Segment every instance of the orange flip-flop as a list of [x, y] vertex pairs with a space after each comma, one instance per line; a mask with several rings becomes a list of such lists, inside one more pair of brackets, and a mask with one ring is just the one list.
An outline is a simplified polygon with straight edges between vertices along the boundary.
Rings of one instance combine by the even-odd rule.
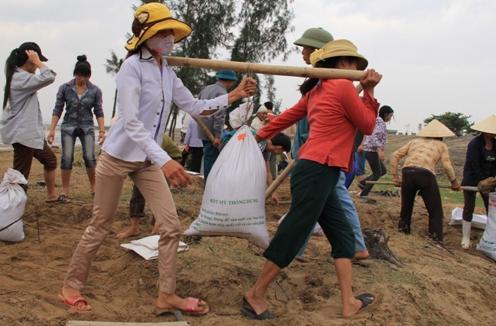
[[207, 314], [210, 310], [208, 303], [203, 300], [195, 298], [190, 297], [186, 298], [187, 302], [186, 309], [170, 308], [163, 308], [155, 307], [155, 313], [157, 316], [162, 315], [168, 313], [174, 313], [176, 310], [189, 315], [194, 316], [202, 316]]
[[[91, 307], [88, 301], [81, 295], [77, 295], [73, 297], [67, 298], [65, 297], [61, 294], [59, 294], [59, 298], [61, 299], [63, 303], [67, 305], [72, 309], [77, 311], [80, 312], [90, 311]], [[77, 305], [81, 303], [83, 303], [86, 307], [88, 309], [79, 309]]]

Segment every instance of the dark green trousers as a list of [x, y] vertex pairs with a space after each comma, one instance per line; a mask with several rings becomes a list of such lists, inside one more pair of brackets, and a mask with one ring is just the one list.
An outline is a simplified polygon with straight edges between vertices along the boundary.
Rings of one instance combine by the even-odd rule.
[[339, 178], [340, 168], [331, 167], [308, 160], [299, 160], [296, 165], [291, 178], [292, 203], [289, 212], [279, 227], [267, 250], [264, 252], [264, 256], [281, 268], [288, 266], [295, 257], [307, 238], [311, 233], [316, 223], [319, 223], [332, 247], [331, 255], [335, 258], [353, 258], [355, 253], [355, 240], [352, 228], [345, 217], [339, 201], [335, 193], [335, 186]]

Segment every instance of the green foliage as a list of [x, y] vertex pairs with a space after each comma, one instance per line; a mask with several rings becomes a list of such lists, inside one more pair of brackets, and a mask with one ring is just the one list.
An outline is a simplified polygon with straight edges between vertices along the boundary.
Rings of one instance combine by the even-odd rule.
[[469, 120], [471, 115], [465, 115], [462, 113], [446, 112], [440, 115], [432, 115], [423, 122], [428, 123], [434, 119], [438, 120], [445, 125], [458, 136], [461, 136], [469, 133], [473, 124]]

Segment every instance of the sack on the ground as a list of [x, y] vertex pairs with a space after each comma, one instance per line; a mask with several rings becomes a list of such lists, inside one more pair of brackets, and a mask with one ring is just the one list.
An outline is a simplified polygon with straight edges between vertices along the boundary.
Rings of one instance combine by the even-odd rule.
[[212, 168], [207, 180], [201, 208], [198, 218], [193, 222], [185, 233], [187, 235], [215, 235], [234, 236], [248, 239], [252, 243], [262, 248], [267, 248], [269, 241], [269, 235], [266, 227], [265, 210], [266, 166], [261, 152], [254, 137], [251, 132], [249, 127], [243, 126], [236, 132], [223, 149]]
[[[452, 210], [451, 217], [449, 223], [450, 226], [458, 225], [462, 225], [463, 217], [463, 208], [457, 207]], [[487, 215], [473, 214], [472, 217], [472, 221], [471, 226], [479, 229], [484, 230], [486, 226], [487, 222]]]
[[494, 192], [489, 194], [489, 207], [487, 223], [485, 230], [481, 239], [476, 249], [482, 252], [492, 259], [496, 261], [496, 192]]
[[0, 241], [17, 242], [23, 241], [25, 236], [24, 234], [22, 217], [24, 213], [27, 197], [25, 192], [19, 184], [27, 184], [27, 181], [19, 171], [9, 168], [4, 175], [3, 181], [0, 184]]

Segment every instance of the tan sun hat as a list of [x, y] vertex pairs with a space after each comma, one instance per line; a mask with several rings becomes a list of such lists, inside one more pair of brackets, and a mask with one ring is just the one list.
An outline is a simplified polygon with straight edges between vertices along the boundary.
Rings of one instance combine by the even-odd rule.
[[422, 137], [430, 138], [434, 138], [451, 137], [456, 136], [451, 130], [439, 121], [435, 119], [434, 119], [426, 125], [418, 134], [417, 132], [417, 136]]
[[362, 55], [357, 52], [357, 48], [351, 41], [343, 39], [335, 40], [327, 43], [320, 49], [313, 52], [310, 57], [311, 64], [315, 67], [316, 63], [322, 60], [335, 57], [355, 57], [358, 61], [358, 69], [363, 70], [367, 67], [368, 63], [367, 59]]
[[138, 46], [155, 35], [158, 31], [169, 29], [173, 30], [176, 43], [190, 35], [192, 31], [191, 27], [182, 21], [172, 18], [171, 12], [166, 5], [159, 3], [148, 3], [137, 8], [135, 14], [132, 29], [133, 35], [126, 43], [125, 48], [130, 51], [136, 50]]
[[492, 115], [487, 118], [475, 124], [471, 127], [471, 129], [485, 133], [494, 134], [496, 134], [496, 115]]

